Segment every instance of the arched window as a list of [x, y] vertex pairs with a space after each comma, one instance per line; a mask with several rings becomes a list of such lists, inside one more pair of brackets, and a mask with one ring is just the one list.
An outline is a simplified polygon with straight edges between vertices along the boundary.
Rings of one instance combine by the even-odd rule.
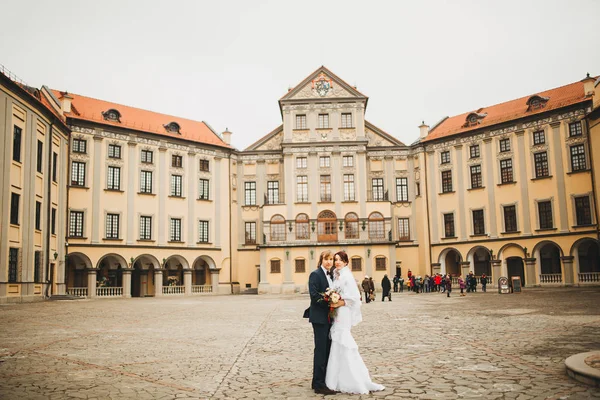
[[528, 111], [532, 111], [540, 109], [545, 107], [546, 104], [549, 99], [549, 97], [544, 97], [537, 95], [533, 95], [528, 99], [526, 104], [528, 105]]
[[280, 215], [276, 215], [271, 218], [270, 225], [271, 235], [271, 241], [285, 241], [286, 237], [285, 226], [285, 218]]
[[321, 212], [318, 216], [317, 220], [318, 224], [318, 241], [337, 241], [337, 219], [336, 215], [331, 211], [327, 210]]
[[306, 265], [306, 260], [303, 258], [298, 258], [296, 259], [295, 260], [295, 273], [304, 273], [306, 272], [305, 263]]
[[362, 258], [360, 257], [352, 257], [351, 260], [351, 270], [354, 271], [361, 271], [362, 269]]
[[303, 240], [310, 239], [309, 226], [309, 218], [307, 214], [298, 214], [295, 221], [296, 231], [296, 240]]
[[385, 239], [384, 223], [384, 219], [382, 214], [378, 212], [373, 212], [369, 217], [369, 239]]
[[110, 109], [108, 110], [102, 113], [102, 114], [105, 120], [109, 121], [113, 121], [120, 122], [121, 115], [119, 111], [115, 109]]
[[345, 217], [345, 239], [359, 239], [359, 233], [358, 216], [354, 213], [348, 213]]
[[386, 257], [384, 256], [377, 256], [375, 259], [376, 272], [377, 271], [386, 271]]
[[169, 132], [174, 133], [180, 133], [180, 126], [178, 123], [174, 122], [170, 122], [169, 124], [164, 125], [165, 129]]

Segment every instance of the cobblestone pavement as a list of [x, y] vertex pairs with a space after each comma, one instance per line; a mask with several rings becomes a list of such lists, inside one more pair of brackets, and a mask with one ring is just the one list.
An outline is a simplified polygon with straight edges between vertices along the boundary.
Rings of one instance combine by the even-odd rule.
[[[290, 399], [323, 398], [310, 390], [312, 367], [312, 328], [301, 316], [309, 301], [307, 295], [277, 296], [245, 296], [241, 295], [131, 299], [66, 301], [0, 306], [0, 399], [91, 399], [286, 398]], [[585, 351], [600, 350], [600, 288], [532, 289], [519, 294], [501, 295], [489, 292], [447, 297], [441, 294], [394, 294], [392, 302], [363, 305], [363, 322], [352, 330], [374, 381], [384, 384], [387, 390], [366, 396], [337, 395], [329, 398], [390, 398], [448, 399], [467, 398], [502, 399], [600, 399], [600, 389], [589, 387], [572, 380], [566, 375], [564, 361], [568, 356]]]

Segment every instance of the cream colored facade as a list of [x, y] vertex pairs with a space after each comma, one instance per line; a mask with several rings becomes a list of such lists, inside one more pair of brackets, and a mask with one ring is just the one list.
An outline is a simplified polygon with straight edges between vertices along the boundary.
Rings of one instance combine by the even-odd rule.
[[0, 72], [0, 115], [3, 149], [0, 166], [0, 186], [4, 189], [0, 197], [0, 207], [2, 214], [0, 253], [0, 303], [41, 300], [47, 295], [65, 293], [64, 271], [65, 229], [67, 194], [66, 183], [67, 175], [68, 139], [69, 131], [65, 124], [40, 101], [40, 91], [17, 84]]

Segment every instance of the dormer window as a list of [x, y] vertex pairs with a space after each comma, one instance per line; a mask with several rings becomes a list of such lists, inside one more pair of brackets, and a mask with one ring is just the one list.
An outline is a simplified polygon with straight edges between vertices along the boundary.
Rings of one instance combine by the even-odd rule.
[[546, 104], [549, 99], [549, 97], [543, 97], [538, 95], [534, 95], [529, 98], [526, 104], [528, 105], [528, 111], [533, 111], [538, 110], [544, 108]]
[[464, 126], [466, 127], [478, 125], [479, 124], [481, 119], [485, 118], [488, 114], [484, 113], [473, 112], [468, 115]]
[[167, 132], [174, 133], [180, 133], [180, 125], [175, 122], [170, 122], [169, 124], [165, 125], [164, 126], [167, 131]]
[[110, 109], [108, 110], [102, 113], [102, 114], [105, 120], [110, 121], [120, 122], [121, 115], [119, 111], [115, 109]]

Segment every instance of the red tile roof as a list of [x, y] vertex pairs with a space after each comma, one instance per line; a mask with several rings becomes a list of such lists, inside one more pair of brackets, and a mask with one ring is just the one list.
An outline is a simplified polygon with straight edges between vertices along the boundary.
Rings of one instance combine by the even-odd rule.
[[[541, 113], [590, 100], [592, 98], [584, 95], [584, 84], [581, 82], [576, 82], [571, 84], [541, 92], [503, 103], [471, 111], [455, 116], [446, 119], [433, 129], [429, 133], [421, 142], [429, 141], [491, 126], [501, 123]], [[535, 95], [549, 98], [544, 107], [533, 111], [528, 111], [528, 107], [527, 103], [528, 99]], [[480, 119], [478, 124], [471, 126], [465, 126], [467, 116], [472, 113], [483, 114], [487, 114], [484, 118]]]
[[[72, 108], [70, 113], [65, 113], [65, 116], [72, 119], [89, 121], [112, 126], [157, 134], [167, 137], [176, 138], [227, 148], [231, 148], [203, 121], [196, 121], [113, 103], [76, 94], [68, 93], [72, 98]], [[116, 110], [121, 114], [120, 122], [105, 120], [102, 113], [110, 109]], [[180, 127], [179, 133], [167, 131], [164, 126], [175, 121]], [[63, 96], [63, 92], [52, 90], [53, 94], [59, 99]]]

